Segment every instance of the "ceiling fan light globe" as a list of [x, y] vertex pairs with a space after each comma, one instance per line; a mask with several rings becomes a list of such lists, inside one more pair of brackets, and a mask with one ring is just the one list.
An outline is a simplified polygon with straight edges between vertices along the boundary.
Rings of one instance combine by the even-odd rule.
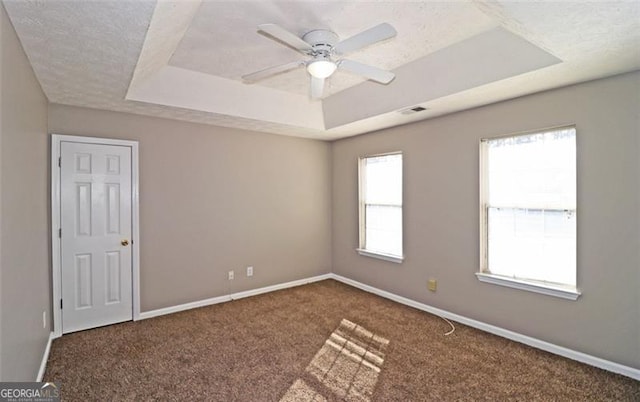
[[307, 65], [307, 72], [314, 77], [323, 79], [328, 77], [332, 75], [336, 70], [337, 66], [334, 62], [327, 60], [317, 60], [313, 61]]

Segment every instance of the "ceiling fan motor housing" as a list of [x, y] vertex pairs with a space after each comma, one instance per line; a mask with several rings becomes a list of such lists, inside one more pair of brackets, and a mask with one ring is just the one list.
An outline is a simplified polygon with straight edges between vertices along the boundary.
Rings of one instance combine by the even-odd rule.
[[338, 41], [338, 36], [334, 32], [327, 30], [314, 30], [305, 34], [302, 38], [305, 42], [309, 43], [313, 49], [309, 54], [314, 57], [321, 56], [327, 58], [330, 56], [333, 48]]

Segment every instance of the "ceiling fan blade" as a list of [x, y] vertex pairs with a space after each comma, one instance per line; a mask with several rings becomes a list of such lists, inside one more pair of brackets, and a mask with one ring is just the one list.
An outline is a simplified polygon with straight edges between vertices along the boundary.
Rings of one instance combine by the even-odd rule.
[[387, 84], [392, 81], [395, 77], [394, 73], [371, 66], [358, 62], [350, 60], [344, 59], [337, 63], [339, 68], [361, 76], [365, 77], [369, 79], [383, 84]]
[[322, 97], [324, 86], [325, 79], [323, 78], [319, 78], [311, 76], [311, 98], [314, 99], [318, 99]]
[[291, 70], [304, 65], [304, 61], [296, 61], [285, 64], [271, 67], [249, 74], [242, 76], [242, 79], [247, 82], [255, 82], [262, 79], [284, 72]]
[[334, 51], [338, 54], [344, 54], [358, 50], [374, 43], [388, 39], [396, 36], [397, 32], [389, 23], [383, 23], [359, 33], [338, 43], [334, 48]]
[[305, 54], [313, 50], [310, 44], [306, 42], [296, 35], [275, 24], [262, 24], [258, 26], [258, 30], [265, 33], [286, 45], [292, 47], [292, 48]]

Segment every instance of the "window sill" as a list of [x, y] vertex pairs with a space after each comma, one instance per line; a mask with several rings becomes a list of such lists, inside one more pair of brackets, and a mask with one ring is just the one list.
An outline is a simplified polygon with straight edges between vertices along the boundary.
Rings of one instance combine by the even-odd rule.
[[403, 262], [404, 258], [405, 257], [375, 252], [359, 248], [355, 250], [360, 254], [360, 255], [383, 260], [399, 264]]
[[555, 285], [539, 282], [529, 281], [496, 275], [485, 273], [476, 273], [477, 278], [482, 282], [528, 291], [575, 301], [581, 294], [577, 289], [569, 286]]

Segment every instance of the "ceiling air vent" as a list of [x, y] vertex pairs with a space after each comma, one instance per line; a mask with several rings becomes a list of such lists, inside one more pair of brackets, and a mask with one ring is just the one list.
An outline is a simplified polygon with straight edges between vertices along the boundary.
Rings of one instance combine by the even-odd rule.
[[428, 110], [427, 108], [420, 106], [417, 106], [413, 107], [405, 109], [399, 111], [400, 114], [407, 115], [416, 113]]

